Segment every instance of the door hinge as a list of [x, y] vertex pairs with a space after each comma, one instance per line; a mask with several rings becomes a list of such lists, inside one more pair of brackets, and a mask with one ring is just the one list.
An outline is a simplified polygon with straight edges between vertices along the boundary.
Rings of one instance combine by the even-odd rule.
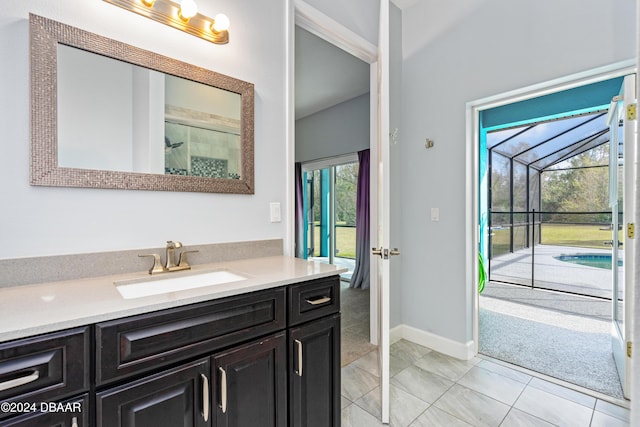
[[634, 239], [635, 235], [635, 224], [633, 223], [628, 223], [627, 226], [627, 237], [630, 239]]
[[629, 341], [627, 343], [627, 357], [631, 358], [632, 356], [632, 343], [633, 342]]
[[627, 107], [627, 120], [636, 120], [637, 116], [637, 104], [635, 103], [631, 104], [630, 103]]

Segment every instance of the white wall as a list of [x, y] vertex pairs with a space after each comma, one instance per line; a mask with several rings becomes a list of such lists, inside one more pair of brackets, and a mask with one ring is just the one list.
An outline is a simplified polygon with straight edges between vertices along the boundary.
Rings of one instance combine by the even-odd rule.
[[369, 93], [358, 97], [306, 117], [296, 121], [295, 137], [296, 141], [296, 162], [303, 162], [353, 153], [369, 148], [370, 144], [369, 109]]
[[379, 0], [351, 0], [347, 1], [341, 0], [303, 0], [318, 10], [367, 40], [377, 46], [378, 42], [378, 34], [380, 10], [380, 5]]
[[[230, 43], [222, 46], [212, 44], [180, 31], [157, 23], [102, 1], [70, 0], [22, 0], [3, 3], [0, 15], [0, 139], [2, 150], [0, 157], [1, 204], [0, 215], [0, 259], [21, 257], [127, 249], [161, 246], [168, 239], [181, 240], [185, 245], [276, 238], [284, 238], [288, 209], [283, 205], [283, 223], [269, 223], [269, 201], [285, 202], [286, 188], [285, 110], [286, 86], [285, 0], [276, 1], [250, 0], [239, 2], [228, 0], [199, 0], [200, 12], [210, 16], [223, 12], [231, 19]], [[255, 195], [230, 195], [67, 188], [33, 187], [29, 185], [29, 61], [28, 16], [30, 12], [256, 84], [255, 86]]]
[[[403, 190], [402, 211], [402, 323], [463, 343], [473, 339], [469, 307], [474, 284], [464, 282], [464, 255], [466, 234], [465, 213], [465, 102], [635, 57], [635, 4], [629, 0], [602, 1], [598, 0], [543, 0], [534, 2], [519, 0], [467, 0], [460, 2], [424, 0], [403, 11], [403, 59], [401, 148], [403, 168], [400, 172]], [[431, 222], [429, 216], [431, 207], [440, 207], [440, 222]], [[435, 140], [435, 147], [425, 151], [423, 140], [427, 137]]]

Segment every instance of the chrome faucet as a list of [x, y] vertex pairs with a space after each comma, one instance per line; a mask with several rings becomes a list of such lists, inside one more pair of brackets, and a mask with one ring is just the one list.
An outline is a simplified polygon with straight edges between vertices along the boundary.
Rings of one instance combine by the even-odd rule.
[[155, 261], [149, 270], [149, 274], [163, 273], [176, 271], [189, 270], [191, 268], [186, 259], [186, 254], [191, 253], [198, 252], [198, 250], [182, 251], [180, 252], [177, 265], [175, 261], [175, 250], [183, 247], [182, 243], [178, 241], [174, 242], [168, 240], [165, 249], [165, 264], [162, 266], [160, 255], [158, 254], [140, 254], [139, 257], [152, 257]]

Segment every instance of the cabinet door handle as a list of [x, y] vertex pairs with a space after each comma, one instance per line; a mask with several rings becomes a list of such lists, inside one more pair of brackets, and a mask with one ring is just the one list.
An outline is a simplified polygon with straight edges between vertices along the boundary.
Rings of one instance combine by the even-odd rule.
[[35, 381], [39, 379], [39, 371], [36, 370], [31, 373], [25, 376], [6, 381], [0, 383], [0, 391], [4, 391], [13, 388], [21, 386]]
[[297, 349], [297, 365], [296, 374], [301, 377], [303, 376], [303, 346], [301, 341], [296, 339], [294, 342], [295, 342]]
[[202, 382], [202, 409], [203, 407], [202, 415], [205, 422], [207, 422], [209, 418], [210, 405], [209, 392], [209, 383], [208, 378], [205, 374], [201, 374]]
[[219, 369], [221, 377], [221, 407], [222, 413], [226, 413], [227, 407], [227, 382], [226, 371], [221, 367], [219, 367]]
[[71, 427], [78, 427], [77, 417], [73, 417], [72, 420]]
[[313, 300], [307, 299], [306, 302], [312, 305], [317, 305], [326, 303], [331, 301], [331, 297], [327, 297], [326, 296]]

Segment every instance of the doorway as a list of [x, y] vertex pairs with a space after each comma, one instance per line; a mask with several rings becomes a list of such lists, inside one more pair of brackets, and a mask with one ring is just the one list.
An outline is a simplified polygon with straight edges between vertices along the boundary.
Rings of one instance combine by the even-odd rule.
[[[482, 113], [498, 107], [504, 115], [507, 108], [528, 103], [528, 108], [547, 96], [569, 92], [611, 80], [617, 85], [616, 95], [622, 83], [622, 76], [630, 71], [630, 67], [620, 66], [617, 70], [597, 71], [589, 78], [549, 83], [555, 90], [537, 88], [468, 104], [468, 109], [474, 111], [476, 154], [473, 180], [479, 190], [475, 199], [478, 238], [476, 242], [490, 275], [489, 290], [476, 298], [476, 319], [474, 335], [481, 353], [486, 351], [482, 344], [488, 322], [498, 326], [492, 332], [504, 339], [510, 326], [518, 325], [512, 332], [518, 338], [554, 318], [551, 328], [546, 330], [544, 341], [550, 342], [565, 333], [581, 332], [589, 319], [600, 323], [600, 347], [605, 347], [610, 370], [617, 376], [612, 358], [611, 333], [613, 308], [619, 305], [618, 292], [612, 290], [612, 272], [618, 273], [617, 263], [612, 265], [599, 289], [592, 289], [575, 274], [583, 267], [572, 262], [608, 252], [609, 262], [618, 255], [618, 250], [596, 248], [584, 249], [566, 234], [559, 240], [558, 229], [581, 229], [572, 231], [583, 240], [587, 237], [582, 228], [593, 228], [598, 235], [594, 239], [600, 246], [606, 239], [615, 241], [619, 232], [615, 224], [619, 217], [610, 204], [608, 168], [615, 169], [611, 174], [617, 181], [619, 165], [623, 163], [617, 152], [609, 163], [609, 139], [618, 132], [610, 132], [607, 115], [611, 93], [597, 103], [550, 114], [538, 114], [544, 118], [482, 127], [496, 117], [487, 119]], [[554, 185], [574, 183], [577, 176], [597, 178], [603, 188], [597, 189], [592, 179], [583, 194], [601, 196], [600, 204], [589, 209], [549, 209], [550, 198], [540, 195]], [[590, 319], [585, 312], [571, 313], [571, 305], [585, 305], [606, 307]], [[514, 363], [524, 365], [523, 360], [544, 352], [534, 346], [523, 351], [526, 357]], [[580, 339], [566, 334], [558, 346], [568, 348]], [[544, 363], [537, 361], [527, 368], [539, 371]], [[565, 357], [560, 357], [549, 366], [555, 369]], [[522, 344], [515, 341], [501, 348], [512, 348]], [[585, 300], [584, 293], [595, 293], [597, 297]], [[574, 380], [555, 375], [552, 371], [546, 373], [577, 384]], [[597, 391], [607, 392], [585, 384], [578, 384]], [[597, 159], [607, 160], [598, 164], [587, 164]], [[608, 394], [622, 399], [621, 392]], [[583, 276], [593, 280], [592, 274], [588, 272]], [[615, 150], [623, 146], [614, 141]], [[569, 202], [565, 194], [560, 202]], [[559, 273], [564, 268], [566, 278]], [[483, 299], [492, 303], [484, 305]]]

